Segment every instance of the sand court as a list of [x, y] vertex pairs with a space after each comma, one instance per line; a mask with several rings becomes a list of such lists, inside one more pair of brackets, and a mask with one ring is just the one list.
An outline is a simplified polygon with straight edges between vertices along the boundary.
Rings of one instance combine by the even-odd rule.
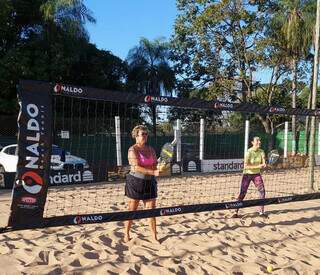
[[[268, 219], [257, 216], [255, 208], [241, 209], [241, 219], [231, 219], [232, 212], [228, 210], [159, 217], [158, 222], [158, 233], [161, 244], [152, 243], [147, 219], [135, 221], [132, 228], [132, 240], [127, 244], [123, 243], [123, 222], [70, 226], [8, 232], [0, 235], [0, 258], [1, 274], [182, 274], [268, 274], [267, 268], [272, 266], [272, 274], [320, 274], [320, 257], [319, 253], [320, 239], [320, 200], [309, 201], [267, 206]], [[188, 177], [168, 178], [159, 179], [159, 206], [166, 206], [175, 202], [195, 203], [208, 202], [213, 198], [217, 201], [229, 200], [237, 196], [241, 174], [234, 174], [227, 177], [208, 175], [193, 175]], [[52, 202], [56, 201], [57, 205], [71, 207], [68, 212], [79, 213], [85, 209], [77, 207], [81, 202], [91, 210], [103, 212], [107, 209], [120, 210], [126, 209], [126, 199], [122, 195], [123, 183], [107, 183], [94, 186], [78, 186], [50, 188], [46, 212], [47, 216], [66, 212], [65, 208], [54, 209]], [[264, 174], [267, 195], [286, 194], [291, 190], [299, 194], [306, 192], [308, 185], [301, 186], [301, 182], [305, 182], [306, 172], [303, 168], [290, 171], [290, 176], [280, 171], [278, 175]], [[0, 191], [1, 208], [1, 222], [5, 222], [10, 203], [10, 191]], [[247, 198], [256, 198], [257, 194], [253, 185]], [[276, 179], [281, 183], [279, 187], [272, 179]], [[90, 204], [95, 195], [95, 204]], [[204, 195], [196, 197], [194, 192]], [[69, 205], [65, 202], [65, 198], [69, 198]], [[106, 201], [112, 196], [112, 201]]]

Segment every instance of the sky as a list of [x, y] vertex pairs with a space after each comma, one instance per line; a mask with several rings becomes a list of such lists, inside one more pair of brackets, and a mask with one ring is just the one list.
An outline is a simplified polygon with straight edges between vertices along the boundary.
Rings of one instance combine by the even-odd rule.
[[[129, 50], [138, 45], [141, 38], [144, 37], [151, 40], [161, 37], [169, 39], [174, 32], [174, 22], [177, 15], [176, 0], [85, 0], [85, 4], [92, 12], [97, 21], [94, 25], [90, 23], [86, 25], [90, 38], [90, 42], [94, 44], [100, 49], [111, 51], [114, 55], [120, 57], [123, 61], [127, 57]], [[268, 82], [270, 78], [270, 72], [267, 70], [259, 70], [254, 77], [254, 81], [260, 81], [262, 84]]]
[[96, 45], [100, 49], [108, 50], [122, 59], [125, 59], [130, 49], [138, 45], [140, 38], [144, 37], [151, 40], [161, 37], [169, 39], [173, 32], [173, 27], [177, 12], [175, 4], [176, 0], [85, 0], [85, 4], [92, 12], [97, 21], [96, 24], [88, 24], [86, 26], [90, 36], [90, 42]]

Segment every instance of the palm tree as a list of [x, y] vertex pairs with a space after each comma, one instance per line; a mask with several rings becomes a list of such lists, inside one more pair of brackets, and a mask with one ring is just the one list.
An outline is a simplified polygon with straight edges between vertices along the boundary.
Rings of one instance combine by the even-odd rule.
[[[308, 55], [312, 42], [312, 38], [315, 15], [315, 11], [310, 7], [314, 6], [315, 0], [283, 0], [279, 2], [280, 9], [278, 13], [279, 18], [283, 18], [283, 24], [281, 30], [284, 40], [285, 51], [287, 56], [290, 60], [290, 66], [292, 77], [291, 83], [292, 99], [292, 108], [296, 108], [297, 80], [297, 70], [299, 61]], [[297, 149], [296, 138], [296, 116], [292, 116], [292, 153], [295, 154]], [[282, 17], [284, 13], [287, 17]]]
[[[43, 34], [46, 45], [46, 49], [50, 65], [54, 58], [56, 45], [56, 40], [65, 39], [70, 39], [70, 43], [78, 45], [82, 40], [87, 41], [89, 40], [89, 36], [85, 28], [85, 22], [96, 23], [91, 11], [83, 4], [84, 0], [46, 0], [40, 7], [40, 12], [43, 22], [44, 29]], [[48, 74], [51, 81], [55, 80], [56, 76], [51, 64], [48, 68]]]
[[84, 26], [86, 22], [95, 23], [95, 19], [93, 16], [91, 11], [84, 5], [83, 0], [48, 0], [43, 4], [41, 5], [40, 10], [46, 22], [50, 22], [57, 26], [61, 27], [62, 29], [71, 31], [74, 35], [81, 36], [86, 36], [87, 33]]
[[[141, 38], [139, 45], [131, 49], [128, 54], [127, 61], [129, 70], [128, 73], [128, 89], [137, 92], [154, 96], [162, 96], [171, 95], [175, 85], [175, 74], [169, 63], [169, 54], [170, 56], [169, 44], [165, 42], [163, 38], [161, 38], [151, 41], [145, 38]], [[156, 111], [156, 106], [152, 104], [151, 109], [152, 115], [153, 133], [156, 137], [156, 122], [157, 118]]]

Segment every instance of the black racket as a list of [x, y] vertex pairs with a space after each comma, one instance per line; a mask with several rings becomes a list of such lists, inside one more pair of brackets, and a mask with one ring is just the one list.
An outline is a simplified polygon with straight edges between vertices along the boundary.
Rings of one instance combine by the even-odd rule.
[[165, 163], [171, 163], [173, 159], [174, 155], [174, 145], [171, 144], [173, 143], [165, 143], [162, 147], [160, 154], [160, 156], [158, 160], [158, 162]]
[[171, 143], [165, 143], [162, 147], [160, 154], [160, 156], [158, 159], [158, 169], [162, 171], [166, 170], [170, 168], [169, 164], [172, 162], [174, 155], [174, 145]]
[[279, 152], [276, 150], [271, 150], [268, 154], [267, 164], [273, 166], [271, 165], [275, 165], [278, 161], [280, 157]]

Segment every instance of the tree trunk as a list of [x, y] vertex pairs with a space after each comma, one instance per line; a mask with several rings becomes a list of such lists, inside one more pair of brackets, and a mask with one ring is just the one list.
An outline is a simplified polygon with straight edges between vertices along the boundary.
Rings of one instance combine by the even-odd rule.
[[264, 118], [259, 114], [257, 114], [258, 119], [259, 119], [263, 126], [267, 135], [268, 139], [268, 151], [272, 151], [270, 150], [274, 149], [275, 143], [274, 139], [273, 126], [271, 124], [270, 119], [269, 121], [268, 117]]
[[[297, 61], [298, 60], [294, 59], [292, 61], [292, 108], [296, 108], [296, 88], [297, 88], [296, 84], [297, 78]], [[295, 155], [297, 151], [297, 144], [296, 117], [294, 114], [292, 117], [292, 155]]]

